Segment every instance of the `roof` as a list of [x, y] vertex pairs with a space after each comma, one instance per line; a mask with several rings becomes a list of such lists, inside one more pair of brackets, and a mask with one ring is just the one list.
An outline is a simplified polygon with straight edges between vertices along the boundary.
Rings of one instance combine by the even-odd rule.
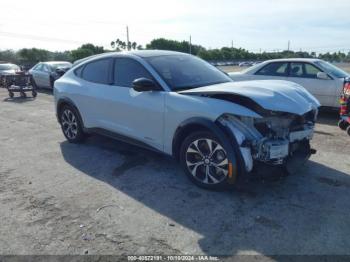
[[311, 58], [286, 58], [282, 59], [273, 59], [265, 61], [266, 62], [312, 62], [321, 61], [321, 59]]
[[58, 64], [67, 63], [71, 63], [67, 61], [46, 61], [41, 63], [52, 64]]
[[135, 50], [137, 51], [133, 51], [123, 52], [124, 53], [128, 53], [141, 57], [150, 57], [159, 56], [176, 55], [188, 55], [188, 54], [180, 52], [164, 50]]

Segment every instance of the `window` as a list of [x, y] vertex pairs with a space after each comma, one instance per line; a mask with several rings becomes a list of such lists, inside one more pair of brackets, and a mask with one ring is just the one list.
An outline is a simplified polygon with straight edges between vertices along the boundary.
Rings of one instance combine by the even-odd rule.
[[178, 54], [180, 55], [168, 55], [149, 57], [144, 58], [158, 73], [162, 78], [169, 86], [173, 91], [188, 89], [204, 86], [212, 85], [220, 83], [231, 82], [232, 80], [225, 74], [218, 69], [206, 62], [200, 59], [193, 56]]
[[110, 79], [109, 75], [110, 63], [111, 59], [102, 59], [100, 60], [96, 60], [86, 64], [82, 72], [82, 78], [86, 80], [91, 82], [104, 84], [108, 84], [110, 83], [109, 79]]
[[33, 69], [34, 70], [38, 71], [42, 71], [43, 65], [41, 64], [36, 65]]
[[316, 64], [326, 71], [328, 73], [329, 73], [337, 78], [342, 78], [349, 77], [349, 73], [348, 73], [333, 65], [327, 62], [323, 61], [316, 61], [315, 64]]
[[116, 60], [115, 58], [114, 75], [114, 84], [118, 86], [128, 87], [132, 87], [132, 83], [135, 79], [142, 78], [146, 78], [154, 80], [153, 79], [153, 78], [149, 72], [138, 62], [132, 59], [126, 58], [117, 58]]
[[48, 65], [44, 64], [42, 66], [42, 71], [46, 72], [50, 72], [51, 71]]
[[276, 63], [271, 63], [265, 66], [256, 73], [256, 75], [261, 75], [278, 76], [287, 76], [288, 64], [289, 63], [278, 62]]
[[290, 70], [290, 77], [303, 77], [303, 63], [291, 63]]
[[82, 66], [78, 67], [78, 68], [74, 70], [75, 75], [79, 77], [81, 77], [82, 69], [85, 67]]
[[290, 70], [290, 77], [312, 78], [317, 78], [317, 73], [322, 71], [310, 63], [306, 63], [296, 62], [295, 63], [291, 63]]
[[305, 67], [304, 77], [311, 78], [317, 78], [317, 73], [320, 72], [321, 72], [321, 70], [314, 66], [308, 63], [307, 64], [306, 62]]

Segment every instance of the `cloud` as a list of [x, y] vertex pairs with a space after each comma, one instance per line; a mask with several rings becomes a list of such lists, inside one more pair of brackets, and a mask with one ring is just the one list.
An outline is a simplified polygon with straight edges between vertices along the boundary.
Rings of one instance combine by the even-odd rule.
[[125, 28], [129, 24], [131, 40], [144, 45], [155, 37], [163, 37], [181, 40], [188, 39], [191, 34], [193, 41], [206, 47], [215, 48], [230, 45], [232, 40], [235, 46], [243, 47], [252, 50], [270, 50], [286, 48], [288, 39], [292, 44], [292, 48], [299, 49], [313, 48], [317, 51], [323, 51], [341, 49], [350, 49], [350, 37], [347, 32], [350, 25], [350, 19], [348, 13], [350, 5], [348, 1], [333, 0], [331, 4], [326, 0], [310, 0], [306, 1], [296, 0], [286, 0], [282, 1], [274, 0], [216, 0], [190, 0], [164, 1], [158, 0], [138, 1], [113, 1], [103, 0], [97, 1], [69, 0], [62, 0], [56, 5], [49, 4], [45, 1], [35, 1], [17, 0], [16, 2], [6, 1], [1, 4], [2, 14], [0, 18], [0, 49], [9, 48], [15, 49], [34, 46], [54, 50], [58, 50], [74, 48], [83, 43], [90, 42], [107, 47], [112, 40], [118, 38], [126, 39]]

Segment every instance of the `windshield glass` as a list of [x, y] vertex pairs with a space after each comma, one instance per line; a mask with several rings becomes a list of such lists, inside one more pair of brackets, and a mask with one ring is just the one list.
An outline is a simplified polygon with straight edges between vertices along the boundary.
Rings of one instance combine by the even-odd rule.
[[19, 67], [17, 65], [11, 64], [0, 64], [0, 69], [1, 71], [8, 70], [19, 70]]
[[323, 61], [317, 61], [314, 63], [318, 65], [328, 73], [329, 73], [334, 76], [338, 78], [344, 78], [349, 76], [349, 73], [346, 72], [339, 68], [335, 66], [330, 63]]
[[51, 68], [54, 70], [56, 70], [58, 68], [70, 68], [72, 66], [70, 62], [69, 64], [68, 62], [66, 63], [62, 63], [50, 64]]
[[232, 80], [226, 75], [218, 69], [206, 62], [196, 57], [188, 55], [172, 55], [149, 57], [144, 59], [149, 62], [162, 78], [170, 87], [174, 91], [194, 88], [216, 84], [220, 83], [231, 82]]

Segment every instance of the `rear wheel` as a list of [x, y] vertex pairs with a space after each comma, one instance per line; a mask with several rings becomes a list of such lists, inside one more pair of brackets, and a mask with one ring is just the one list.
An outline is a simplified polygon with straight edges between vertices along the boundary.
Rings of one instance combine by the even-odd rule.
[[62, 109], [60, 110], [59, 119], [61, 126], [63, 132], [65, 136], [70, 143], [81, 143], [85, 138], [85, 134], [83, 131], [83, 126], [78, 113], [76, 109], [73, 107], [69, 105], [64, 105]]
[[180, 162], [186, 174], [190, 180], [198, 186], [206, 189], [217, 190], [222, 190], [228, 188], [229, 184], [228, 182], [229, 174], [229, 162], [227, 153], [219, 139], [209, 132], [205, 131], [196, 132], [188, 136], [184, 141], [181, 147], [180, 154]]

